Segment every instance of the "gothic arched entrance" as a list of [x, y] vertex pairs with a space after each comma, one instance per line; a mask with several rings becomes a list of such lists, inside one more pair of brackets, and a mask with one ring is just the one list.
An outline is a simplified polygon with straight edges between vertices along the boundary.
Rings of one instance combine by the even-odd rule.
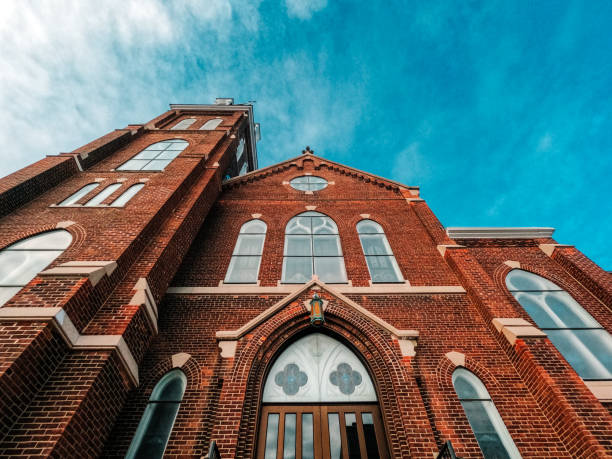
[[287, 458], [306, 459], [372, 459], [389, 457], [384, 429], [374, 385], [367, 370], [354, 352], [337, 340], [321, 333], [311, 333], [297, 340], [280, 353], [269, 371], [264, 385], [257, 457], [261, 459], [283, 459]]

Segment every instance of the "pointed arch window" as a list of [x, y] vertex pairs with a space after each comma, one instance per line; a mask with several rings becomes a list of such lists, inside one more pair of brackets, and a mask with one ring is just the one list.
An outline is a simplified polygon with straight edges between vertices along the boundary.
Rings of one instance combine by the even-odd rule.
[[116, 169], [121, 171], [128, 170], [161, 171], [188, 146], [188, 142], [181, 139], [171, 139], [155, 143], [147, 147], [132, 158]]
[[508, 458], [513, 459], [522, 458], [513, 441], [486, 388], [479, 378], [465, 368], [460, 367], [453, 372], [452, 379], [453, 385], [467, 417], [484, 457], [500, 459]]
[[579, 304], [564, 290], [552, 282], [538, 275], [519, 269], [513, 269], [506, 277], [506, 286], [519, 303], [534, 321], [539, 328], [546, 332], [550, 340], [573, 368], [584, 380], [612, 379], [612, 336]]
[[212, 119], [207, 121], [200, 129], [201, 130], [214, 130], [221, 124], [223, 120], [220, 118], [215, 118], [217, 119]]
[[144, 183], [140, 183], [131, 186], [110, 204], [111, 207], [123, 207], [145, 186]]
[[381, 225], [371, 220], [363, 220], [357, 223], [357, 229], [364, 254], [371, 278], [372, 283], [384, 283], [403, 282], [403, 278], [400, 270], [387, 239], [383, 229]]
[[224, 283], [256, 283], [259, 271], [267, 227], [264, 221], [256, 219], [248, 222], [242, 225], [226, 275]]
[[174, 369], [164, 375], [156, 385], [152, 393], [126, 456], [130, 459], [143, 458], [151, 459], [162, 458], [184, 395], [187, 381], [185, 374], [180, 369]]
[[62, 230], [54, 230], [35, 235], [17, 242], [0, 251], [0, 306], [7, 302], [39, 273], [45, 269], [49, 264], [62, 254], [72, 241], [72, 237], [68, 231]]
[[185, 130], [189, 128], [196, 120], [195, 118], [187, 118], [180, 121], [175, 125], [170, 129], [172, 130]]
[[282, 283], [304, 283], [310, 281], [314, 273], [324, 282], [331, 283], [347, 283], [347, 278], [337, 225], [330, 217], [314, 211], [310, 211], [298, 215], [290, 220], [286, 226], [283, 265]]
[[67, 198], [62, 201], [57, 205], [62, 206], [68, 206], [73, 205], [90, 192], [98, 187], [100, 183], [89, 183]]

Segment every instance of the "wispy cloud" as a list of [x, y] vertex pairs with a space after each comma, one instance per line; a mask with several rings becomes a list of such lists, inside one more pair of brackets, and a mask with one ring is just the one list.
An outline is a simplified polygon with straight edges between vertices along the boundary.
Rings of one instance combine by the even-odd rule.
[[287, 12], [290, 17], [296, 17], [300, 19], [310, 19], [314, 13], [321, 10], [327, 6], [327, 0], [286, 0]]

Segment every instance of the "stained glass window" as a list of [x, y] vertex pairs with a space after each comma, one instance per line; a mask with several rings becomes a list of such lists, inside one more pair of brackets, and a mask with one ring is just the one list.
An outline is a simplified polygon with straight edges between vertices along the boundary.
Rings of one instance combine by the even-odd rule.
[[360, 360], [347, 346], [328, 336], [320, 333], [312, 333], [294, 342], [276, 359], [269, 373], [264, 389], [263, 402], [364, 402], [377, 400], [374, 386], [366, 369]]

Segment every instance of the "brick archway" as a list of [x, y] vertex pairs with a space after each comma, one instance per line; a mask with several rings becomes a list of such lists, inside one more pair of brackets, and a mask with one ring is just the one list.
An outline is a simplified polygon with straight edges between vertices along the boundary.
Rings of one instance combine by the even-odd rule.
[[267, 373], [276, 357], [290, 343], [302, 336], [314, 331], [325, 333], [346, 344], [362, 359], [374, 382], [386, 431], [389, 450], [393, 457], [406, 456], [412, 448], [436, 452], [436, 444], [428, 425], [426, 413], [410, 365], [410, 359], [402, 357], [398, 343], [390, 333], [382, 329], [367, 318], [358, 314], [334, 296], [321, 292], [325, 299], [329, 301], [325, 314], [326, 321], [322, 327], [313, 328], [310, 324], [308, 314], [301, 303], [307, 295], [295, 300], [243, 338], [238, 346], [235, 363], [223, 390], [231, 400], [232, 406], [241, 412], [235, 423], [239, 430], [233, 444], [219, 440], [219, 446], [231, 457], [253, 457], [256, 443], [263, 387]]

